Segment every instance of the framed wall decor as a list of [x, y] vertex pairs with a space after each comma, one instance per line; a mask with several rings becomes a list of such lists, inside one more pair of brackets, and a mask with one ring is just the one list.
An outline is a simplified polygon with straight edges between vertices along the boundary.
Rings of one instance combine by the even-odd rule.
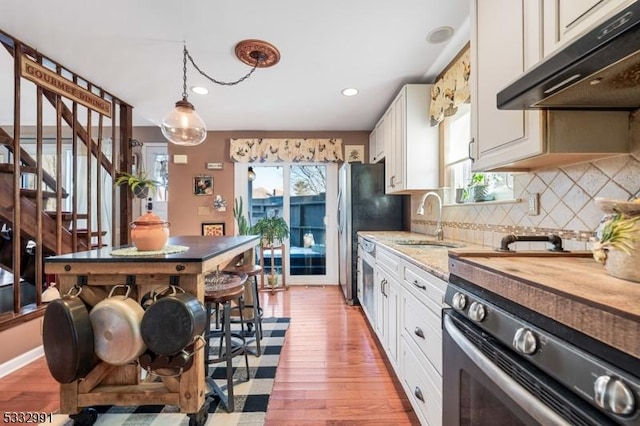
[[193, 182], [193, 191], [194, 195], [213, 195], [213, 180], [212, 176], [208, 175], [200, 175], [194, 177]]
[[345, 145], [345, 161], [350, 162], [358, 162], [365, 163], [364, 156], [365, 148], [364, 150], [364, 145]]
[[202, 223], [202, 236], [225, 236], [225, 223]]

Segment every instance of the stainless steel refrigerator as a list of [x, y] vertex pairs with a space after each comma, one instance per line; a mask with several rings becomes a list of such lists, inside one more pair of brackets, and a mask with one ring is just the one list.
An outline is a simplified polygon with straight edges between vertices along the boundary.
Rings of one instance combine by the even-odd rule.
[[385, 195], [385, 190], [384, 164], [379, 163], [375, 164], [345, 163], [340, 167], [339, 174], [338, 215], [339, 247], [339, 279], [347, 304], [359, 304], [356, 285], [357, 231], [390, 231], [403, 229], [403, 196], [397, 195]]

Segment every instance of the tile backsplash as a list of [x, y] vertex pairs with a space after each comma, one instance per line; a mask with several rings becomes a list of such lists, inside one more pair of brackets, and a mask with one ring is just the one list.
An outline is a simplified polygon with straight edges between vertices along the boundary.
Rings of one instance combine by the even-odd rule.
[[[594, 198], [599, 197], [625, 200], [640, 191], [640, 152], [637, 148], [640, 134], [634, 127], [632, 144], [634, 148], [629, 155], [610, 157], [596, 161], [518, 174], [514, 174], [514, 195], [518, 202], [502, 203], [491, 202], [443, 206], [443, 219], [444, 237], [493, 247], [497, 247], [502, 237], [509, 234], [527, 234], [544, 235], [553, 233], [561, 235], [568, 250], [584, 250], [590, 248], [589, 240], [593, 235], [604, 213], [595, 205]], [[411, 231], [428, 234], [434, 233], [437, 217], [437, 203], [433, 197], [428, 198], [424, 217], [416, 214], [422, 193], [411, 195]], [[529, 215], [527, 211], [527, 196], [532, 193], [539, 193], [539, 215]], [[542, 248], [539, 243], [518, 243], [517, 249]]]

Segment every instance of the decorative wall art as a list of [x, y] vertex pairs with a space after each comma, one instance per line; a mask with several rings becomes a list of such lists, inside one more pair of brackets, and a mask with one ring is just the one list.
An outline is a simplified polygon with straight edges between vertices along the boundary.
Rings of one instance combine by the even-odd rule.
[[202, 236], [225, 236], [225, 223], [202, 223]]
[[213, 195], [213, 180], [212, 176], [206, 175], [200, 175], [193, 178], [193, 191], [194, 195]]
[[364, 145], [345, 145], [345, 161], [350, 162], [358, 162], [365, 163], [364, 158]]
[[233, 161], [240, 162], [334, 162], [343, 161], [342, 144], [342, 139], [334, 139], [230, 139], [230, 157]]

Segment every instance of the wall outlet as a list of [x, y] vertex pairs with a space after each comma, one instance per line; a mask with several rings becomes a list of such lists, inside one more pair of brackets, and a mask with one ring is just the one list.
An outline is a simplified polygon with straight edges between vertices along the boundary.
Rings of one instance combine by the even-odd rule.
[[528, 194], [527, 200], [528, 204], [528, 215], [539, 215], [539, 193], [530, 193], [532, 194]]

